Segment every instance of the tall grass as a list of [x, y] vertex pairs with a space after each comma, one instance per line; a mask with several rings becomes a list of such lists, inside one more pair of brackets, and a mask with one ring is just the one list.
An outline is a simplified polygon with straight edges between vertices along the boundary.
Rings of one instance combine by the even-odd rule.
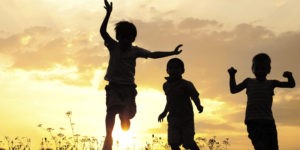
[[[40, 146], [39, 150], [101, 150], [103, 145], [103, 140], [105, 137], [99, 142], [97, 138], [89, 136], [79, 135], [81, 134], [75, 134], [75, 124], [72, 120], [72, 113], [73, 112], [69, 111], [64, 114], [67, 116], [72, 133], [71, 135], [64, 134], [65, 128], [56, 129], [49, 127], [45, 128], [43, 124], [39, 124], [37, 127], [41, 129], [43, 132], [47, 132], [49, 136], [41, 137]], [[145, 144], [139, 147], [136, 147], [136, 143], [133, 143], [133, 146], [127, 147], [122, 149], [131, 150], [169, 150], [171, 149], [167, 142], [167, 139], [153, 134], [149, 134], [150, 136], [146, 141], [145, 139]], [[30, 145], [31, 147], [31, 139], [27, 137], [12, 137], [6, 136], [0, 140], [0, 150], [31, 150]], [[195, 140], [197, 144], [201, 150], [227, 150], [230, 145], [229, 138], [219, 141], [216, 136], [209, 138], [201, 137], [196, 135]], [[119, 142], [117, 140], [114, 144], [114, 148], [117, 150], [122, 150], [119, 146]]]
[[69, 111], [65, 113], [68, 119], [72, 133], [71, 137], [67, 135], [64, 133], [65, 128], [60, 128], [59, 130], [55, 132], [55, 129], [51, 128], [46, 128], [41, 124], [38, 125], [38, 127], [45, 131], [49, 133], [50, 138], [44, 137], [41, 140], [40, 146], [41, 150], [100, 150], [100, 143], [99, 143], [97, 138], [89, 136], [79, 135], [81, 134], [75, 134], [75, 124], [72, 120], [72, 111]]
[[[195, 140], [198, 146], [201, 150], [207, 150], [205, 149], [214, 150], [228, 150], [228, 146], [230, 145], [229, 140], [229, 138], [227, 138], [221, 141], [218, 141], [216, 136], [209, 138], [208, 139], [204, 137], [196, 136]], [[167, 139], [165, 139], [161, 137], [155, 136], [153, 133], [152, 138], [153, 139], [149, 141], [151, 142], [147, 142], [145, 148], [143, 149], [148, 150], [171, 150], [171, 149], [167, 142]], [[182, 147], [181, 147], [182, 149], [184, 148]]]
[[9, 148], [7, 149], [10, 150], [30, 150], [31, 139], [26, 137], [12, 137], [6, 136], [5, 135], [4, 140], [0, 140], [0, 150], [6, 150], [5, 147]]

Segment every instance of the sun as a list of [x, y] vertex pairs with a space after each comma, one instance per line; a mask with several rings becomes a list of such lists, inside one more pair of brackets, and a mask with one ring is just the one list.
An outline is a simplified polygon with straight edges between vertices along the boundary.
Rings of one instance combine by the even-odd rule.
[[115, 128], [112, 135], [113, 135], [113, 137], [114, 141], [113, 146], [114, 147], [118, 149], [134, 149], [136, 140], [135, 137], [134, 133], [133, 132], [129, 130], [130, 131], [123, 131], [120, 127], [116, 127], [118, 128]]

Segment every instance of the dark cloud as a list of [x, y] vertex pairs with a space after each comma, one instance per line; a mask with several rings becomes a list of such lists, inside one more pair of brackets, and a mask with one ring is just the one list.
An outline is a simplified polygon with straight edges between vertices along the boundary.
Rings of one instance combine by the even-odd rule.
[[178, 27], [183, 30], [194, 30], [203, 28], [208, 27], [215, 27], [219, 28], [222, 27], [222, 24], [221, 24], [215, 20], [203, 20], [196, 18], [187, 18], [185, 19], [179, 23]]
[[[145, 43], [145, 48], [149, 47], [155, 49], [162, 49], [171, 50], [170, 47], [179, 43], [183, 43], [183, 54], [176, 56], [184, 60], [186, 68], [185, 78], [192, 81], [201, 93], [199, 97], [213, 99], [216, 97], [227, 103], [225, 108], [239, 107], [240, 111], [222, 116], [226, 119], [236, 123], [244, 124], [245, 108], [247, 101], [245, 90], [237, 94], [230, 94], [228, 85], [229, 79], [227, 71], [228, 67], [233, 66], [238, 69], [237, 82], [240, 82], [247, 77], [253, 77], [251, 70], [251, 60], [254, 55], [261, 52], [266, 52], [271, 56], [272, 62], [272, 69], [269, 79], [277, 79], [282, 81], [286, 80], [281, 76], [284, 71], [289, 70], [294, 73], [296, 82], [300, 82], [296, 75], [300, 73], [299, 66], [300, 63], [298, 58], [300, 45], [300, 32], [294, 31], [278, 34], [276, 34], [271, 30], [266, 27], [243, 23], [238, 25], [231, 30], [221, 30], [216, 26], [216, 30], [208, 32], [203, 31], [187, 32], [181, 30], [179, 26], [172, 21], [168, 21], [144, 23], [139, 20], [135, 21], [138, 26], [139, 37], [138, 42], [142, 48]], [[139, 63], [137, 69], [137, 79], [138, 85], [154, 87], [160, 89], [166, 75], [165, 65], [169, 58], [165, 58], [160, 60], [149, 60], [145, 63]], [[297, 121], [298, 101], [281, 102], [279, 106], [276, 102], [273, 109], [275, 118], [279, 124], [296, 126], [300, 123]], [[219, 125], [221, 126], [215, 128], [233, 130], [228, 126]], [[147, 70], [151, 70], [156, 73], [150, 76]], [[295, 96], [295, 93], [290, 93], [287, 95]], [[170, 27], [166, 30], [163, 30], [163, 27]], [[154, 129], [157, 131], [161, 131], [161, 129]], [[207, 128], [212, 125], [206, 125]]]
[[[298, 89], [279, 89], [283, 92], [275, 92], [275, 94], [273, 97], [273, 105], [272, 109], [274, 118], [277, 124], [285, 126], [294, 126], [296, 127], [300, 125], [300, 122], [298, 118], [299, 117], [298, 115], [300, 111], [298, 107], [300, 104], [300, 95], [296, 92], [300, 90]], [[245, 113], [246, 101], [246, 97], [240, 101], [243, 103], [239, 103], [237, 100], [236, 103], [232, 102], [227, 102], [226, 105], [227, 105], [225, 109], [231, 107], [236, 107], [235, 110], [240, 110], [233, 113], [230, 113], [223, 116], [224, 120], [230, 120], [231, 123], [239, 123], [243, 124], [244, 123]], [[233, 97], [232, 95], [232, 98], [237, 99]], [[278, 89], [275, 91], [280, 90]], [[229, 98], [224, 98], [227, 99]]]
[[13, 70], [14, 69], [20, 69], [28, 71], [50, 71], [59, 65], [63, 68], [77, 68], [76, 74], [80, 77], [79, 78], [73, 79], [67, 76], [51, 75], [36, 76], [37, 79], [44, 80], [58, 80], [67, 84], [83, 86], [90, 86], [90, 81], [92, 78], [96, 69], [101, 67], [101, 64], [105, 62], [107, 58], [103, 58], [108, 54], [103, 54], [104, 46], [99, 45], [99, 41], [96, 41], [91, 37], [92, 33], [79, 32], [71, 33], [60, 31], [46, 27], [38, 26], [24, 30], [24, 32], [15, 34], [4, 38], [0, 38], [0, 52], [11, 57], [13, 62], [11, 66], [7, 69]]
[[299, 116], [300, 108], [299, 110], [300, 102], [299, 93], [298, 95], [298, 99], [292, 99], [288, 101], [284, 101], [284, 100], [274, 104], [273, 107], [273, 114], [275, 119], [278, 124], [286, 126], [293, 126], [298, 127], [300, 124]]
[[[300, 33], [295, 31], [280, 34], [276, 34], [271, 30], [266, 27], [243, 23], [238, 25], [231, 30], [220, 29], [218, 25], [222, 23], [213, 20], [209, 21], [216, 25], [209, 30], [210, 32], [199, 30], [192, 32], [186, 32], [180, 28], [180, 24], [165, 20], [156, 22], [143, 22], [140, 20], [133, 20], [138, 28], [138, 34], [137, 43], [142, 47], [152, 50], [160, 50], [165, 51], [172, 50], [177, 44], [182, 43], [183, 45], [182, 49], [184, 50], [182, 54], [177, 56], [184, 60], [186, 67], [185, 77], [190, 79], [197, 83], [197, 85], [207, 91], [211, 91], [206, 93], [210, 97], [216, 97], [216, 95], [221, 95], [228, 94], [228, 76], [227, 69], [231, 66], [235, 66], [238, 70], [237, 79], [240, 81], [247, 77], [253, 76], [251, 70], [251, 59], [256, 53], [265, 52], [271, 56], [272, 60], [272, 72], [269, 77], [281, 79], [282, 68], [287, 68], [295, 73], [299, 72], [298, 66], [299, 62], [297, 58], [298, 51], [300, 47], [299, 43], [300, 37]], [[165, 58], [160, 60], [150, 60], [145, 63], [139, 63], [137, 69], [137, 80], [142, 85], [161, 85], [164, 80], [165, 72], [165, 65], [169, 58]], [[157, 73], [148, 78], [146, 69], [155, 70]], [[198, 21], [191, 21], [191, 26], [196, 26]]]
[[244, 124], [245, 112], [245, 106], [244, 109], [242, 109], [238, 112], [233, 113], [225, 116], [224, 117], [225, 120], [230, 120], [231, 123], [235, 123]]
[[240, 130], [236, 128], [233, 126], [229, 124], [231, 123], [219, 123], [219, 124], [204, 122], [204, 121], [202, 122], [200, 121], [195, 123], [196, 129], [197, 129], [196, 132], [201, 133], [209, 133], [213, 131], [214, 132], [221, 132], [219, 133], [231, 131], [232, 132], [238, 131]]
[[[211, 98], [228, 94], [228, 79], [227, 68], [234, 65], [238, 70], [237, 79], [240, 81], [247, 77], [252, 76], [250, 68], [253, 55], [262, 51], [269, 53], [272, 59], [272, 73], [271, 77], [280, 78], [283, 71], [282, 68], [293, 71], [295, 74], [300, 73], [298, 67], [299, 62], [297, 57], [299, 48], [300, 32], [288, 32], [277, 35], [266, 27], [243, 23], [238, 25], [231, 30], [224, 29], [222, 24], [214, 20], [203, 20], [195, 18], [187, 18], [177, 23], [170, 20], [161, 20], [145, 22], [137, 19], [133, 20], [138, 29], [138, 35], [136, 42], [139, 46], [152, 51], [171, 51], [179, 44], [183, 44], [183, 54], [174, 57], [179, 57], [184, 60], [186, 67], [185, 78], [195, 83], [195, 85], [204, 91], [203, 95]], [[107, 53], [102, 43], [102, 39], [97, 36], [90, 42], [90, 33], [82, 31], [74, 31], [67, 33], [43, 27], [34, 27], [27, 29], [22, 33], [15, 34], [5, 38], [0, 38], [1, 49], [1, 53], [12, 55], [14, 59], [13, 67], [21, 69], [32, 69], [41, 70], [46, 68], [50, 68], [54, 65], [59, 64], [67, 67], [73, 65], [79, 69], [78, 74], [82, 73], [86, 75], [88, 72], [93, 73], [93, 70], [98, 67], [103, 63], [108, 61]], [[152, 87], [160, 89], [166, 75], [165, 69], [165, 65], [169, 58], [154, 60], [147, 60], [139, 59], [137, 64], [136, 81], [139, 85]], [[28, 35], [32, 36], [26, 46], [19, 41], [24, 37]], [[181, 29], [184, 28], [204, 28], [209, 27], [209, 30], [198, 30], [190, 31]], [[149, 71], [156, 72], [149, 76]], [[233, 98], [228, 101], [237, 101]], [[73, 46], [67, 47], [69, 43]]]
[[48, 42], [46, 45], [39, 47], [37, 51], [22, 52], [18, 52], [14, 53], [15, 61], [15, 62], [12, 67], [15, 68], [20, 68], [26, 70], [41, 70], [49, 68], [56, 64], [66, 64], [67, 59], [68, 57], [67, 53], [63, 49], [66, 45], [66, 41], [62, 38], [57, 38]]

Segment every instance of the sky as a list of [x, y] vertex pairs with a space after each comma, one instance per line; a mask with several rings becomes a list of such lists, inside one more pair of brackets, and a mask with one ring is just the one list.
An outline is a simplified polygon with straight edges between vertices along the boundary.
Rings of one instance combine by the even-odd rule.
[[[232, 66], [237, 69], [237, 83], [248, 77], [253, 77], [251, 70], [251, 60], [255, 54], [263, 52], [269, 54], [272, 60], [272, 69], [267, 78], [287, 81], [282, 75], [284, 71], [291, 71], [296, 81], [296, 87], [292, 89], [275, 89], [273, 112], [277, 125], [279, 144], [280, 149], [296, 150], [300, 148], [297, 140], [300, 135], [300, 121], [298, 117], [300, 102], [299, 76], [300, 32], [300, 12], [298, 0], [184, 0], [126, 0], [113, 0], [113, 9], [107, 31], [114, 37], [114, 24], [122, 20], [127, 20], [132, 22], [136, 25], [138, 34], [134, 44], [152, 51], [171, 51], [179, 44], [183, 44], [182, 53], [176, 56], [184, 61], [185, 67], [184, 78], [193, 82], [200, 94], [200, 98], [205, 111], [199, 115], [194, 107], [195, 117], [195, 124], [197, 136], [209, 138], [216, 136], [219, 141], [229, 138], [230, 144], [229, 148], [233, 150], [252, 149], [251, 143], [247, 136], [246, 126], [243, 124], [246, 101], [245, 91], [232, 95], [229, 90], [227, 69]], [[108, 83], [103, 79], [108, 63], [109, 55], [99, 34], [99, 27], [105, 15], [104, 2], [97, 0], [1, 0], [0, 12], [0, 141], [3, 141], [5, 136], [14, 137], [28, 137], [32, 139], [32, 147], [37, 148], [42, 137], [49, 136], [45, 128], [54, 128], [53, 133], [59, 133], [62, 127], [65, 134], [72, 135], [69, 118], [64, 114], [69, 111], [73, 111], [71, 117], [75, 133], [82, 135], [93, 136], [102, 141], [105, 134], [104, 120], [106, 111], [104, 86]], [[135, 81], [137, 85], [138, 95], [136, 99], [138, 112], [132, 123], [130, 134], [138, 138], [142, 137], [148, 134], [163, 135], [167, 134], [167, 122], [157, 123], [157, 117], [163, 110], [166, 101], [162, 86], [165, 81], [167, 61], [173, 57], [158, 59], [137, 59]], [[119, 123], [117, 119], [115, 137], [120, 130]], [[0, 147], [6, 143], [0, 142]], [[42, 123], [42, 127], [37, 126]]]

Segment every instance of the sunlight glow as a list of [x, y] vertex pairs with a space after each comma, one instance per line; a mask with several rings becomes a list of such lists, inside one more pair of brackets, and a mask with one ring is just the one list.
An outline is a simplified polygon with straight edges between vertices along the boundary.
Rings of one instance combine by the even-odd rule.
[[[225, 121], [222, 115], [218, 114], [224, 107], [224, 102], [218, 101], [213, 99], [205, 98], [203, 99], [201, 99], [201, 103], [204, 107], [205, 105], [203, 113], [205, 113], [205, 116], [201, 115], [200, 116], [196, 115], [196, 119], [200, 118], [200, 120], [204, 121], [220, 123]], [[194, 111], [198, 110], [195, 107], [194, 106]]]
[[67, 46], [67, 48], [70, 48], [74, 45], [72, 43], [68, 43]]
[[120, 127], [116, 127], [113, 132], [114, 143], [114, 147], [118, 149], [132, 149], [134, 148], [135, 138], [136, 137], [133, 133], [133, 132], [129, 130], [130, 131], [123, 131]]
[[21, 43], [24, 45], [28, 45], [32, 38], [30, 35], [28, 35], [21, 38]]
[[220, 110], [224, 104], [224, 102], [220, 101], [213, 100], [211, 99], [205, 98], [202, 100], [200, 101], [202, 102], [205, 107], [206, 105], [205, 113], [211, 113], [211, 114], [215, 112]]
[[61, 31], [64, 33], [70, 33], [71, 31], [71, 29], [70, 28], [66, 28]]
[[9, 55], [4, 55], [0, 53], [0, 69], [8, 67], [12, 65], [13, 64], [12, 59]]
[[96, 70], [95, 71], [94, 76], [92, 80], [91, 81], [92, 87], [96, 89], [98, 89], [99, 86], [104, 82], [103, 79], [105, 74], [105, 70], [98, 69]]
[[68, 67], [58, 64], [57, 63], [54, 67], [46, 71], [31, 71], [32, 75], [34, 75], [38, 77], [44, 78], [47, 77], [64, 76], [66, 78], [72, 79], [74, 80], [79, 78], [79, 75], [77, 74], [78, 70], [79, 69], [75, 66]]

